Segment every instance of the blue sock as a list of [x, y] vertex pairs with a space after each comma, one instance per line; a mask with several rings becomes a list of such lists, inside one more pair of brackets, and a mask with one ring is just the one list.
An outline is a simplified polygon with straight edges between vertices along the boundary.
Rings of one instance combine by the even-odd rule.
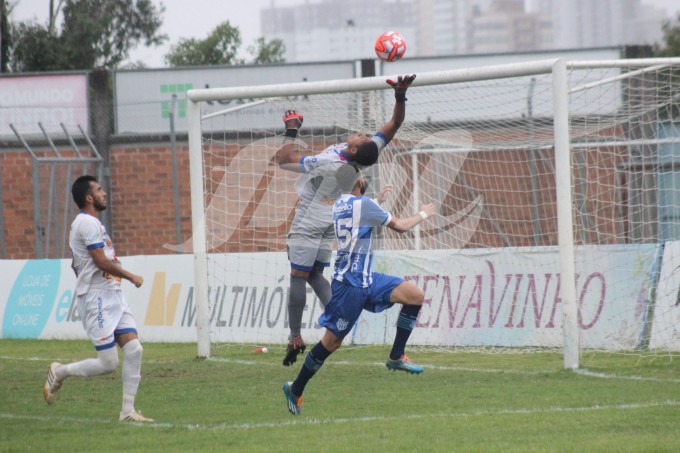
[[421, 305], [403, 305], [398, 318], [397, 323], [396, 333], [392, 349], [389, 356], [390, 360], [397, 360], [404, 354], [406, 343], [415, 325], [418, 314], [421, 308]]
[[321, 367], [326, 359], [331, 353], [325, 348], [321, 342], [318, 342], [310, 351], [307, 355], [299, 373], [291, 388], [292, 393], [299, 396], [302, 394], [307, 383]]

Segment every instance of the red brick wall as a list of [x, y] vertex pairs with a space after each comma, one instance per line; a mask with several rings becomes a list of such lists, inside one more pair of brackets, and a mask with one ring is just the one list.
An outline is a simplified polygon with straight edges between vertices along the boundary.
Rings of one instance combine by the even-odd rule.
[[[110, 147], [111, 185], [109, 201], [112, 229], [111, 234], [118, 254], [122, 256], [171, 254], [176, 252], [163, 246], [176, 243], [172, 162], [170, 142], [116, 145]], [[483, 194], [486, 212], [467, 246], [484, 246], [489, 247], [535, 245], [530, 181], [528, 152], [508, 151], [495, 151], [469, 154], [440, 210], [446, 215], [460, 211], [478, 194]], [[281, 194], [276, 186], [269, 187], [266, 179], [251, 178], [253, 184], [259, 185], [247, 207], [238, 206], [233, 202], [222, 203], [222, 216], [232, 216], [225, 223], [238, 225], [237, 232], [219, 242], [213, 251], [246, 251], [285, 250], [285, 236], [292, 218], [295, 193]], [[0, 170], [2, 174], [4, 211], [6, 258], [13, 259], [35, 258], [32, 168], [30, 155], [22, 150], [16, 152], [0, 153]], [[589, 169], [585, 181], [587, 203], [598, 211], [598, 234], [621, 238], [622, 232], [617, 230], [623, 223], [610, 221], [617, 216], [614, 208], [622, 189], [615, 186], [614, 169], [625, 157], [625, 149], [594, 149], [583, 152]], [[539, 239], [540, 245], [553, 245], [557, 242], [554, 197], [554, 177], [544, 163], [539, 163], [539, 199], [542, 235]], [[177, 143], [181, 242], [191, 240], [191, 218], [188, 144]], [[62, 165], [56, 173], [58, 193], [54, 194], [54, 206], [63, 208], [66, 202], [71, 210], [67, 227], [78, 211], [65, 189], [82, 171], [82, 165], [74, 165], [69, 179]], [[285, 207], [271, 212], [278, 220], [267, 227], [253, 227], [250, 218], [268, 187], [270, 196], [286, 198], [272, 204]], [[227, 147], [214, 163], [207, 163], [206, 175], [211, 176], [207, 183], [209, 194], [218, 189], [223, 172], [210, 166], [228, 166], [237, 148]], [[47, 212], [49, 195], [47, 182], [51, 177], [49, 166], [41, 165], [41, 212]], [[246, 191], [248, 183], [246, 179], [232, 184], [231, 192], [237, 195]], [[56, 251], [66, 245], [52, 241], [50, 257], [59, 256]], [[511, 241], [507, 245], [498, 232], [499, 227]], [[328, 143], [320, 142], [313, 145], [315, 149], [323, 149]], [[70, 256], [67, 245], [63, 257]], [[210, 202], [212, 195], [206, 195], [206, 203]], [[411, 214], [395, 211], [395, 215]], [[407, 186], [398, 191], [410, 191]], [[50, 154], [43, 149], [41, 155]]]
[[[117, 145], [110, 148], [111, 176], [111, 189], [109, 194], [109, 206], [112, 223], [111, 234], [118, 254], [122, 256], [167, 254], [176, 252], [164, 248], [163, 243], [175, 244], [176, 240], [171, 148], [169, 143], [136, 145]], [[29, 259], [35, 257], [34, 211], [32, 174], [32, 160], [29, 153], [23, 149], [0, 154], [0, 169], [2, 175], [4, 211], [0, 215], [4, 216], [5, 229], [6, 259]], [[180, 221], [182, 240], [191, 238], [191, 229], [188, 148], [187, 144], [178, 144], [177, 148], [180, 206]], [[73, 164], [69, 179], [65, 165], [60, 164], [55, 171], [57, 192], [54, 196], [54, 206], [62, 210], [65, 202], [70, 210], [67, 228], [78, 211], [66, 187], [77, 177], [83, 173], [83, 165]], [[46, 224], [51, 173], [49, 165], [40, 164], [40, 198], [42, 225]], [[62, 247], [52, 239], [49, 256], [53, 258]], [[50, 151], [35, 150], [39, 156], [55, 155]], [[64, 155], [70, 155], [68, 150], [59, 150]], [[67, 245], [65, 257], [71, 256]], [[87, 173], [96, 174], [91, 166]]]
[[[169, 142], [150, 145], [129, 145], [113, 147], [110, 151], [111, 173], [111, 190], [110, 196], [112, 212], [112, 237], [118, 254], [122, 256], [131, 255], [154, 255], [176, 253], [162, 246], [176, 243], [176, 239], [172, 154]], [[177, 153], [179, 189], [180, 226], [182, 242], [191, 238], [191, 217], [188, 150], [187, 144], [177, 144]]]
[[34, 258], [35, 247], [34, 249], [35, 235], [34, 231], [33, 192], [31, 158], [28, 152], [20, 153], [11, 152], [0, 154], [0, 169], [2, 175], [4, 211], [0, 213], [3, 217], [5, 230], [5, 243], [7, 258], [18, 259]]

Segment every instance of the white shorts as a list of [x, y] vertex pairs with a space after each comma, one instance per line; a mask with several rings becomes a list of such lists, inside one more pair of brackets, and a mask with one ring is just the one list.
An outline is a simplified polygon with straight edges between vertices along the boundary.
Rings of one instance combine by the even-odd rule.
[[115, 335], [137, 331], [135, 321], [127, 303], [124, 298], [121, 291], [101, 289], [91, 289], [87, 294], [77, 296], [77, 305], [84, 329], [97, 350], [107, 349], [115, 346]]

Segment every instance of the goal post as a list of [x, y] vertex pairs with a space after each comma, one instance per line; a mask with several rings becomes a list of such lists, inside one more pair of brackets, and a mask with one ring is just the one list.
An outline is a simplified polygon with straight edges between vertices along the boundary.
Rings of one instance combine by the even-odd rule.
[[561, 60], [556, 62], [553, 67], [554, 138], [555, 158], [555, 178], [558, 232], [559, 266], [561, 279], [560, 294], [563, 309], [564, 365], [566, 369], [575, 369], [579, 367], [578, 341], [577, 307], [575, 279], [574, 246], [571, 210], [572, 202], [572, 189], [569, 120], [569, 104], [568, 83], [566, 63]]
[[[675, 313], [665, 305], [663, 314], [655, 313], [659, 298], [668, 299], [680, 277], [669, 270], [677, 258], [680, 267], [680, 225], [673, 223], [675, 172], [674, 155], [680, 156], [680, 127], [678, 121], [680, 59], [661, 59], [570, 62], [556, 59], [476, 68], [419, 73], [408, 93], [406, 120], [376, 165], [367, 170], [373, 195], [382, 183], [395, 186], [385, 208], [397, 216], [410, 215], [423, 203], [433, 200], [440, 210], [412, 233], [382, 232], [376, 244], [376, 270], [400, 276], [422, 288], [426, 299], [411, 341], [415, 346], [555, 349], [563, 352], [565, 369], [579, 368], [582, 349], [635, 350], [642, 346], [668, 348]], [[306, 117], [297, 144], [307, 154], [314, 154], [358, 131], [374, 132], [390, 117], [394, 103], [392, 89], [384, 82], [395, 75], [354, 79], [191, 90], [187, 93], [193, 238], [176, 249], [194, 253], [194, 303], [199, 357], [209, 357], [212, 343], [283, 344], [287, 335], [286, 306], [289, 268], [286, 252], [286, 236], [297, 199], [296, 175], [274, 166], [272, 157], [282, 144], [282, 113], [293, 108]], [[358, 344], [391, 343], [395, 318], [388, 313], [383, 316], [363, 316], [347, 340]], [[321, 338], [315, 322], [321, 308], [309, 290], [302, 334], [311, 340]]]
[[190, 191], [192, 218], [192, 249], [194, 260], [194, 293], [196, 304], [197, 350], [198, 357], [210, 357], [210, 340], [208, 312], [208, 275], [207, 262], [204, 187], [204, 177], [202, 153], [201, 112], [200, 107], [196, 102], [189, 100], [187, 104], [188, 128], [190, 171]]

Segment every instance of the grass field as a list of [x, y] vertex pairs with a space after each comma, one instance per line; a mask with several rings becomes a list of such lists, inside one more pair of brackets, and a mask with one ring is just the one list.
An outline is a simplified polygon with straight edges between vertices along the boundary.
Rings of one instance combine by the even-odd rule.
[[426, 366], [426, 371], [418, 376], [387, 371], [383, 364], [389, 348], [380, 346], [340, 348], [307, 386], [300, 417], [289, 415], [280, 385], [296, 376], [300, 361], [289, 369], [280, 364], [284, 348], [272, 345], [268, 354], [254, 354], [250, 346], [215, 347], [211, 360], [196, 360], [194, 344], [145, 344], [143, 376], [136, 407], [157, 421], [149, 425], [120, 424], [117, 420], [121, 399], [120, 373], [87, 379], [71, 378], [65, 382], [54, 405], [48, 406], [41, 396], [48, 363], [54, 360], [69, 362], [94, 355], [88, 341], [48, 341], [0, 340], [0, 451], [119, 452], [123, 451], [328, 452], [457, 452], [680, 452], [680, 355], [648, 357], [585, 353], [582, 357], [583, 372], [564, 371], [561, 354], [554, 353], [492, 354], [420, 350], [412, 351], [411, 359]]

